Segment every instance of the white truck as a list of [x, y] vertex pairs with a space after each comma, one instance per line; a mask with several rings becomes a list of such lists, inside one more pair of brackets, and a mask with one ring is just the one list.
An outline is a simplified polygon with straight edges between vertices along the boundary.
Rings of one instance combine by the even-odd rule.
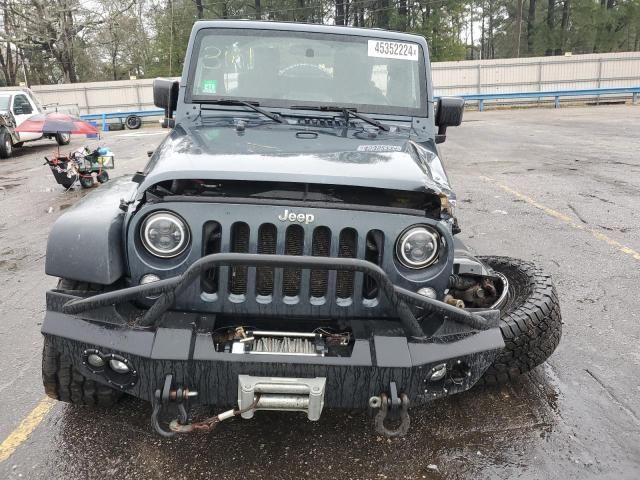
[[70, 141], [70, 134], [66, 133], [49, 134], [39, 132], [35, 133], [27, 132], [16, 132], [15, 128], [33, 115], [38, 114], [45, 113], [45, 109], [29, 89], [17, 89], [15, 90], [0, 90], [0, 158], [5, 159], [10, 157], [14, 148], [19, 148], [26, 142], [38, 140], [45, 138], [54, 139], [60, 145], [67, 145]]

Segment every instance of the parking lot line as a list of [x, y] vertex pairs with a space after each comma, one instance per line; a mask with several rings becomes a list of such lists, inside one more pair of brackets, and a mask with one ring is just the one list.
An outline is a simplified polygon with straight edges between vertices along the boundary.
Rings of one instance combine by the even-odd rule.
[[21, 444], [27, 440], [31, 433], [35, 430], [45, 417], [55, 403], [53, 399], [45, 397], [35, 407], [21, 422], [18, 426], [0, 445], [0, 463], [8, 459]]
[[640, 260], [640, 253], [610, 237], [598, 230], [583, 225], [576, 222], [570, 217], [562, 213], [548, 207], [538, 202], [532, 198], [515, 190], [509, 186], [499, 183], [493, 178], [480, 175], [481, 179], [495, 184], [503, 190], [513, 195], [527, 203], [539, 209], [549, 216], [553, 217], [574, 228], [580, 230], [587, 232], [597, 239], [606, 243], [615, 248], [619, 251], [632, 257], [636, 260]]

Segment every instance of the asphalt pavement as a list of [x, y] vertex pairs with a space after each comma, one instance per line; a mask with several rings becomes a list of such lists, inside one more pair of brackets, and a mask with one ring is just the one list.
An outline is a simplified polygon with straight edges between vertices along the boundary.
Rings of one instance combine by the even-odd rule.
[[[149, 423], [150, 405], [128, 397], [112, 410], [93, 410], [45, 400], [40, 377], [41, 323], [45, 308], [44, 293], [57, 282], [44, 274], [46, 238], [54, 220], [87, 192], [79, 188], [66, 191], [57, 184], [41, 158], [55, 150], [55, 143], [44, 141], [25, 146], [0, 164], [0, 479], [259, 479], [339, 478], [344, 479], [464, 479], [487, 478], [640, 479], [640, 315], [635, 307], [640, 279], [640, 106], [625, 105], [553, 109], [507, 110], [466, 113], [463, 126], [451, 130], [441, 150], [458, 196], [457, 212], [465, 241], [476, 253], [506, 255], [538, 262], [553, 275], [561, 300], [564, 334], [560, 346], [547, 363], [508, 386], [479, 388], [412, 410], [412, 428], [407, 438], [388, 440], [374, 434], [372, 418], [364, 412], [324, 411], [320, 422], [308, 422], [304, 416], [260, 411], [251, 422], [235, 419], [225, 422], [212, 434], [163, 439], [154, 433]], [[147, 129], [108, 133], [101, 141], [116, 153], [114, 177], [131, 174], [146, 163], [146, 153], [160, 142], [166, 131]], [[71, 147], [94, 142], [77, 137]]]

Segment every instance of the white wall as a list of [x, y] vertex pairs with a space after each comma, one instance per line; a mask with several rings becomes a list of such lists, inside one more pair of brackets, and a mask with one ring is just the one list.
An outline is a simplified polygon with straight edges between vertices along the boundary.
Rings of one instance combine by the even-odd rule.
[[578, 55], [557, 57], [542, 57], [494, 60], [482, 60], [455, 62], [439, 62], [433, 64], [433, 79], [436, 95], [455, 95], [481, 93], [495, 93], [584, 89], [595, 88], [640, 86], [640, 52]]

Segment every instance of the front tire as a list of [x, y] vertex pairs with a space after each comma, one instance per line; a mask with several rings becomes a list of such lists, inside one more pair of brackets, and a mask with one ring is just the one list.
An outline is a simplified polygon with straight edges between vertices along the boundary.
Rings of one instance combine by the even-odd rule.
[[[52, 337], [45, 336], [42, 357], [42, 375], [45, 392], [49, 397], [65, 402], [81, 405], [108, 407], [113, 406], [123, 393], [88, 378], [77, 368], [73, 364], [66, 354], [59, 350]], [[95, 294], [103, 290], [103, 286], [65, 279], [60, 279], [57, 288], [63, 290]]]
[[562, 326], [559, 301], [550, 276], [543, 272], [541, 268], [529, 262], [506, 257], [481, 257], [479, 258], [496, 271], [503, 274], [509, 281], [508, 293], [501, 308], [500, 328], [506, 348], [500, 353], [481, 379], [479, 383], [492, 384], [505, 383], [543, 363], [554, 352], [561, 338]]
[[6, 159], [10, 157], [12, 153], [13, 149], [13, 144], [9, 132], [3, 127], [0, 131], [0, 159]]
[[[77, 368], [73, 364], [66, 354], [59, 350], [52, 337], [45, 336], [42, 357], [42, 375], [45, 392], [49, 397], [65, 402], [80, 405], [107, 407], [113, 406], [123, 393], [88, 378]], [[103, 286], [64, 279], [60, 279], [57, 288], [63, 290], [96, 294], [102, 291]]]
[[58, 133], [55, 135], [55, 139], [58, 145], [61, 146], [67, 145], [69, 144], [71, 139], [71, 135], [67, 133]]
[[45, 393], [50, 397], [60, 401], [81, 405], [105, 407], [113, 407], [122, 393], [88, 378], [74, 366], [69, 358], [56, 347], [52, 338], [45, 337], [42, 355], [42, 376]]

